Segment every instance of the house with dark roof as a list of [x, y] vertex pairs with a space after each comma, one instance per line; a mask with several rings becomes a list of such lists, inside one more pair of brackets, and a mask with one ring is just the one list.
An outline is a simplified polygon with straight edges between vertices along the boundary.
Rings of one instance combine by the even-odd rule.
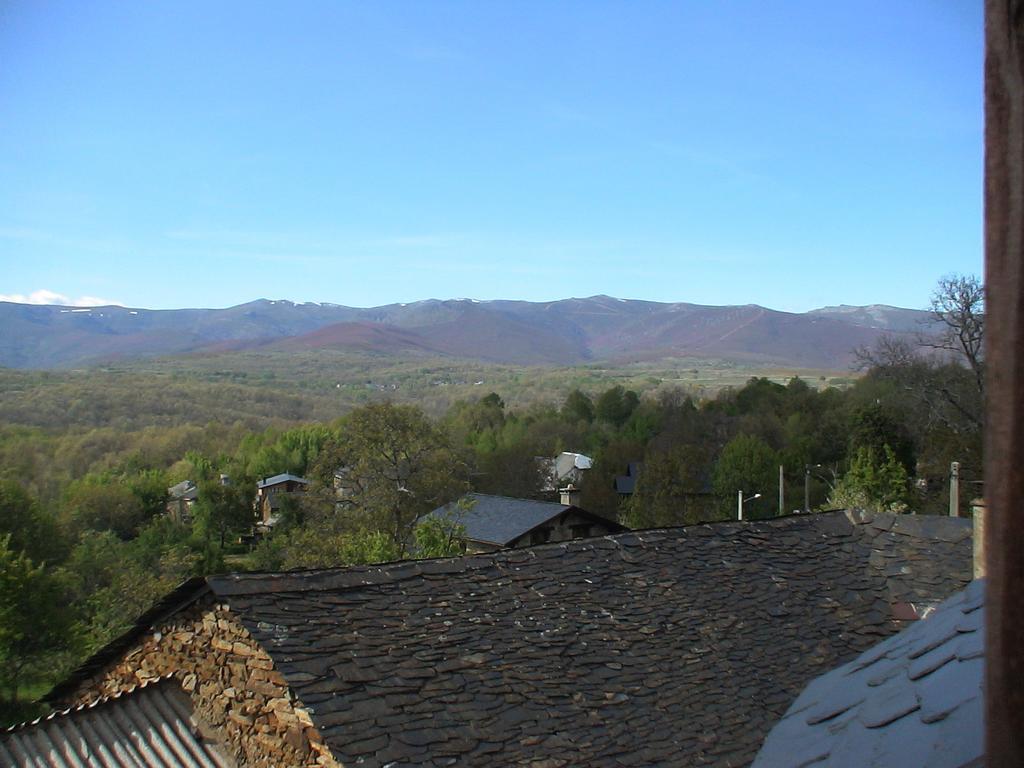
[[753, 768], [792, 768], [811, 765], [846, 765], [861, 768], [887, 768], [891, 766], [929, 766], [933, 768], [955, 768], [984, 765], [984, 580], [977, 580], [939, 606], [930, 616], [811, 682], [772, 729], [753, 763]]
[[765, 737], [808, 682], [894, 635], [968, 583], [971, 577], [971, 523], [966, 519], [833, 513], [617, 534], [461, 557], [313, 571], [215, 576], [190, 580], [141, 617], [134, 628], [101, 650], [46, 697], [59, 707], [80, 706], [168, 674], [178, 681], [202, 719], [219, 730], [221, 742], [240, 765], [357, 765], [736, 766], [752, 761]]
[[181, 523], [187, 523], [191, 521], [191, 511], [193, 506], [198, 498], [198, 486], [191, 480], [185, 480], [168, 488], [167, 493], [166, 511], [170, 518]]
[[563, 491], [561, 503], [548, 502], [477, 493], [471, 493], [459, 500], [435, 509], [426, 517], [455, 522], [464, 527], [466, 550], [471, 553], [489, 552], [504, 548], [526, 546], [623, 532], [628, 530], [617, 522], [589, 512], [578, 506], [578, 493], [571, 486]]
[[276, 523], [283, 499], [287, 494], [304, 492], [310, 483], [307, 479], [288, 473], [283, 473], [270, 477], [264, 478], [257, 482], [257, 491], [256, 504], [259, 517], [259, 525], [265, 528], [270, 528]]
[[625, 475], [619, 475], [614, 478], [614, 487], [616, 492], [621, 496], [630, 496], [636, 491], [636, 485], [642, 466], [642, 462], [629, 462], [626, 471]]

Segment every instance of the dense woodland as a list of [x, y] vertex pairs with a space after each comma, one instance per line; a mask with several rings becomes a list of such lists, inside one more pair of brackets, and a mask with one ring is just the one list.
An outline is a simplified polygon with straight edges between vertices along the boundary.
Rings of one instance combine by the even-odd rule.
[[[845, 388], [793, 377], [784, 385], [759, 376], [709, 397], [683, 385], [636, 390], [619, 384], [564, 390], [556, 402], [508, 405], [500, 392], [456, 400], [442, 412], [388, 399], [388, 392], [339, 416], [301, 422], [275, 399], [249, 409], [239, 405], [252, 391], [223, 383], [190, 399], [190, 383], [161, 390], [162, 413], [143, 418], [142, 401], [158, 395], [147, 378], [126, 372], [128, 407], [83, 374], [81, 388], [62, 378], [68, 404], [62, 416], [43, 395], [38, 404], [47, 415], [33, 424], [8, 411], [0, 430], [0, 700], [2, 719], [17, 720], [38, 711], [30, 702], [77, 662], [127, 628], [154, 600], [190, 576], [244, 569], [261, 570], [351, 564], [457, 552], [456, 530], [419, 522], [423, 514], [472, 490], [543, 499], [545, 481], [537, 460], [567, 450], [585, 453], [596, 461], [584, 480], [582, 506], [636, 528], [682, 525], [735, 517], [737, 490], [753, 496], [743, 511], [751, 518], [778, 515], [778, 467], [784, 470], [785, 514], [802, 509], [807, 488], [811, 510], [851, 506], [929, 514], [946, 513], [949, 462], [960, 461], [964, 506], [980, 491], [983, 384], [981, 373], [980, 285], [963, 277], [948, 289], [976, 290], [949, 305], [951, 335], [925, 351], [891, 339], [860, 353], [865, 373]], [[273, 533], [253, 540], [255, 481], [285, 471], [310, 478], [309, 492], [290, 499]], [[168, 487], [187, 478], [199, 483], [199, 495], [190, 524], [176, 523], [165, 514]], [[637, 492], [629, 498], [615, 493], [614, 480], [632, 462], [643, 462]], [[332, 479], [343, 466], [354, 487], [350, 498], [339, 505]], [[95, 413], [131, 413], [139, 418], [107, 424]], [[975, 321], [976, 327], [977, 345], [964, 344], [964, 325]], [[966, 299], [974, 314], [954, 318]], [[204, 397], [219, 397], [215, 419]]]

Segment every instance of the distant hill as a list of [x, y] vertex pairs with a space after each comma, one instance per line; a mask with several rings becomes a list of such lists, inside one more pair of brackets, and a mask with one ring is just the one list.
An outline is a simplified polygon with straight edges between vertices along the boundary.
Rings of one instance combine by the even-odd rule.
[[62, 368], [146, 357], [267, 348], [276, 351], [323, 349], [350, 350], [397, 356], [424, 354], [501, 363], [570, 365], [599, 360], [627, 362], [673, 357], [702, 357], [741, 362], [837, 369], [850, 364], [852, 348], [871, 343], [883, 332], [911, 334], [925, 328], [930, 316], [926, 312], [879, 305], [827, 307], [802, 314], [781, 312], [755, 305], [717, 306], [625, 300], [604, 296], [539, 303], [520, 301], [429, 300], [364, 309], [328, 304], [260, 300], [224, 309], [146, 310], [112, 306], [88, 308], [28, 305], [0, 302], [0, 365], [15, 368]]
[[808, 314], [840, 320], [865, 327], [893, 331], [915, 333], [926, 329], [932, 321], [932, 315], [928, 312], [883, 305], [854, 306], [848, 305], [838, 305], [812, 310]]

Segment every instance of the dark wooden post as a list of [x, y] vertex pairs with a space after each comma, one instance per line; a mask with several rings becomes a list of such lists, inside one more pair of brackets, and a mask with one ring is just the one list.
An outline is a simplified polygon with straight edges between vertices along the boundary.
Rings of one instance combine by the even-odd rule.
[[1024, 765], [1024, 272], [1021, 265], [1024, 260], [1024, 0], [986, 0], [985, 113], [985, 201], [987, 410], [985, 452], [985, 493], [989, 511], [985, 540], [987, 564], [987, 638], [986, 717], [987, 765], [1014, 768]]

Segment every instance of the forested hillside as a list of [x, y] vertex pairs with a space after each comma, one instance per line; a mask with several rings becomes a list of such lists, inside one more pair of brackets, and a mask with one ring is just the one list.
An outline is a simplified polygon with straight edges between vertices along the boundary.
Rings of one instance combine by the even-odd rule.
[[769, 368], [738, 365], [720, 361], [681, 359], [617, 366], [598, 364], [574, 367], [539, 366], [526, 367], [479, 363], [457, 363], [441, 358], [395, 360], [371, 354], [326, 350], [308, 350], [297, 354], [253, 351], [143, 361], [72, 371], [37, 372], [0, 369], [0, 423], [60, 429], [72, 427], [115, 427], [119, 429], [241, 421], [250, 426], [263, 426], [275, 422], [326, 421], [340, 416], [352, 407], [385, 398], [400, 402], [414, 402], [433, 416], [442, 415], [455, 400], [479, 396], [480, 389], [501, 391], [509, 404], [557, 403], [571, 388], [594, 389], [614, 382], [641, 392], [682, 386], [698, 398], [712, 395], [723, 387], [740, 385], [754, 374], [782, 382], [798, 375], [818, 385], [848, 383], [854, 377], [848, 372], [783, 367]]

